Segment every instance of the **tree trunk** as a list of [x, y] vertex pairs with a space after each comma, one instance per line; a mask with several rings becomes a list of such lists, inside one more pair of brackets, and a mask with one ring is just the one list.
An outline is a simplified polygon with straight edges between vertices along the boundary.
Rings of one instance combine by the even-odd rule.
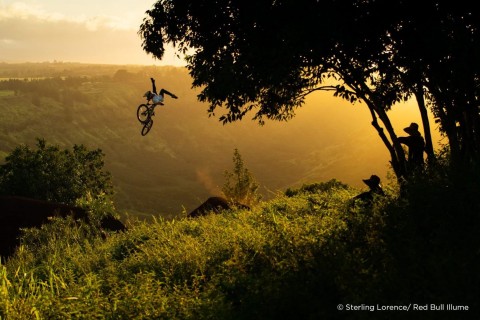
[[391, 164], [398, 181], [400, 182], [404, 179], [406, 167], [405, 158], [402, 148], [402, 154], [399, 154], [393, 145], [385, 134], [384, 129], [379, 125], [378, 120], [377, 114], [375, 109], [376, 109], [370, 101], [364, 100], [369, 108], [372, 118], [371, 124], [377, 131], [384, 144], [387, 148], [390, 154], [391, 158]]
[[462, 144], [464, 149], [465, 159], [465, 164], [469, 165], [472, 163], [478, 163], [479, 158], [478, 131], [478, 111], [475, 111], [476, 107], [466, 106], [463, 115], [463, 121], [462, 125], [464, 133], [462, 139]]
[[380, 107], [376, 106], [375, 110], [386, 129], [390, 137], [399, 165], [400, 175], [396, 177], [400, 178], [403, 177], [404, 179], [407, 172], [407, 165], [406, 160], [405, 153], [400, 143], [399, 143], [393, 127], [389, 118], [385, 110], [381, 105]]
[[425, 151], [428, 157], [428, 160], [431, 164], [435, 159], [432, 139], [431, 132], [426, 105], [425, 103], [423, 86], [419, 83], [416, 87], [414, 92], [417, 102], [421, 116], [424, 130], [425, 143], [426, 143], [425, 147]]

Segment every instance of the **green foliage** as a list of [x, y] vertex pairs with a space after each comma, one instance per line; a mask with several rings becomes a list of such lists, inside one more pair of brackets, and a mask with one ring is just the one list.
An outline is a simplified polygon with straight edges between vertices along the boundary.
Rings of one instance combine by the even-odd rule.
[[234, 164], [233, 172], [225, 171], [224, 176], [226, 180], [222, 190], [227, 199], [235, 203], [239, 203], [247, 205], [252, 205], [257, 203], [262, 198], [258, 192], [259, 186], [255, 179], [248, 169], [245, 166], [242, 158], [237, 148], [235, 147], [233, 157], [233, 166]]
[[86, 192], [88, 193], [75, 201], [75, 205], [88, 211], [90, 223], [95, 226], [100, 227], [102, 219], [106, 217], [112, 217], [120, 220], [120, 215], [117, 211], [115, 207], [114, 203], [110, 196], [102, 192], [102, 193], [93, 196], [90, 192]]
[[298, 189], [294, 189], [288, 188], [285, 192], [285, 196], [292, 197], [298, 195], [298, 194], [311, 193], [328, 192], [326, 191], [341, 189], [348, 189], [348, 185], [345, 184], [335, 179], [333, 179], [326, 182], [307, 184], [302, 185], [302, 187]]
[[6, 157], [5, 162], [0, 168], [0, 194], [23, 196], [38, 199], [73, 204], [76, 200], [89, 194], [95, 197], [104, 194], [112, 194], [113, 189], [109, 173], [104, 171], [103, 153], [100, 149], [94, 150], [88, 150], [84, 145], [74, 145], [72, 150], [62, 149], [55, 145], [48, 145], [44, 139], [38, 139], [35, 150], [25, 145], [17, 147]]
[[[272, 201], [263, 203], [252, 210], [232, 211], [225, 215], [212, 215], [200, 218], [174, 221], [134, 222], [128, 232], [110, 235], [103, 241], [93, 227], [88, 227], [71, 220], [56, 220], [40, 229], [25, 232], [20, 250], [0, 269], [0, 316], [10, 319], [36, 317], [74, 318], [199, 319], [290, 319], [326, 317], [336, 313], [335, 307], [341, 297], [351, 291], [351, 281], [355, 276], [355, 267], [362, 267], [364, 278], [368, 278], [372, 267], [371, 262], [360, 258], [357, 251], [349, 251], [349, 245], [355, 245], [349, 238], [350, 230], [344, 204], [353, 194], [350, 190], [287, 197], [281, 196]], [[362, 231], [363, 217], [351, 221]], [[381, 247], [381, 243], [370, 235], [370, 242]], [[368, 235], [358, 231], [359, 242]], [[370, 254], [378, 249], [372, 248]]]
[[[251, 210], [234, 210], [222, 215], [208, 215], [197, 219], [159, 220], [148, 223], [138, 221], [132, 222], [128, 231], [103, 238], [96, 228], [71, 220], [56, 219], [40, 229], [25, 231], [20, 249], [12, 258], [0, 267], [0, 317], [8, 319], [62, 318], [159, 319], [371, 319], [372, 312], [338, 312], [338, 303], [394, 305], [412, 303], [451, 303], [467, 304], [473, 309], [478, 306], [479, 283], [477, 254], [480, 247], [476, 231], [479, 226], [478, 180], [462, 185], [452, 184], [450, 179], [430, 177], [409, 188], [406, 196], [398, 199], [390, 198], [374, 203], [372, 207], [352, 206], [349, 200], [358, 192], [335, 180], [304, 186], [267, 202], [262, 202]], [[408, 318], [435, 319], [451, 319], [452, 312], [411, 313]], [[391, 319], [404, 319], [405, 312], [382, 314]], [[89, 203], [97, 211], [108, 210], [109, 205]], [[452, 193], [450, 187], [462, 188]]]
[[34, 105], [39, 106], [42, 98], [49, 98], [63, 103], [66, 105], [71, 105], [75, 103], [87, 103], [91, 101], [88, 96], [78, 89], [82, 83], [86, 82], [88, 78], [82, 77], [58, 77], [42, 78], [44, 77], [36, 79], [25, 79], [21, 80], [17, 79], [11, 79], [0, 81], [0, 89], [13, 90], [16, 96], [21, 94], [31, 96]]

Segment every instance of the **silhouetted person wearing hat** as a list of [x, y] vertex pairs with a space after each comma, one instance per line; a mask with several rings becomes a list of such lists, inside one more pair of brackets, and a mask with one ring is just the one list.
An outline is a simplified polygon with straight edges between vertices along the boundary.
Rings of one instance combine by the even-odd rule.
[[380, 196], [385, 196], [385, 194], [380, 183], [380, 178], [376, 175], [370, 175], [372, 176], [368, 179], [363, 179], [362, 181], [368, 186], [370, 190], [362, 193], [354, 197], [353, 200], [361, 200], [369, 204], [373, 201], [375, 195]]
[[421, 169], [423, 167], [424, 163], [423, 153], [425, 149], [425, 142], [418, 129], [418, 124], [413, 122], [412, 122], [409, 127], [404, 128], [404, 131], [409, 135], [405, 137], [399, 137], [398, 141], [408, 147], [408, 167], [409, 171], [413, 171]]

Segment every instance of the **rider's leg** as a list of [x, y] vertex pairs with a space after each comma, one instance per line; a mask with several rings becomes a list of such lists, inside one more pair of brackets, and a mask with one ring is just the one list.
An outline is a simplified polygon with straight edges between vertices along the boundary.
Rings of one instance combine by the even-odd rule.
[[171, 96], [171, 97], [176, 99], [177, 97], [177, 96], [164, 89], [161, 89], [160, 94], [161, 95], [167, 94], [167, 95]]

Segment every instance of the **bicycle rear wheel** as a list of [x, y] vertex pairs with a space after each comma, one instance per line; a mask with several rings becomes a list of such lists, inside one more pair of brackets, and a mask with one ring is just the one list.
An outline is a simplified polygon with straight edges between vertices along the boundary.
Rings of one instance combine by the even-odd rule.
[[145, 122], [145, 123], [141, 131], [142, 136], [145, 136], [151, 129], [153, 125], [153, 119], [149, 118], [149, 121]]
[[142, 104], [138, 106], [137, 111], [137, 119], [142, 123], [147, 123], [149, 118], [150, 118], [149, 109], [149, 108], [146, 104]]

